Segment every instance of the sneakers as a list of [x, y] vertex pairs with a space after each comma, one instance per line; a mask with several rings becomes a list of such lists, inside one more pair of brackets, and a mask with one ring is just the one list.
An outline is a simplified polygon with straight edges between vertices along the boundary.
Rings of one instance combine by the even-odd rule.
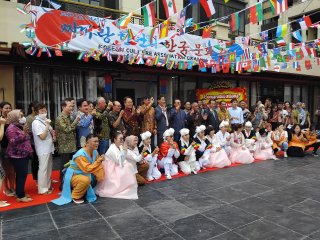
[[151, 176], [147, 176], [147, 180], [149, 181], [153, 181], [155, 179]]
[[320, 156], [315, 152], [313, 152], [312, 155], [318, 157], [316, 156]]
[[84, 200], [82, 199], [72, 199], [74, 203], [79, 204], [85, 203], [84, 202]]
[[169, 174], [165, 176], [167, 177], [166, 178], [169, 180], [173, 179], [172, 178], [170, 174]]
[[7, 203], [7, 201], [0, 201], [0, 208], [6, 207], [11, 205], [9, 204], [11, 203]]

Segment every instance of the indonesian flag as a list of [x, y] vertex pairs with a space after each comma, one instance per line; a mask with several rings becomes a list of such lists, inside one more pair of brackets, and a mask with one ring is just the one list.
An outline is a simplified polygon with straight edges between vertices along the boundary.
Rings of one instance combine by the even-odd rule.
[[307, 16], [298, 20], [301, 28], [303, 30], [308, 29], [308, 26], [309, 28], [312, 24], [312, 22], [309, 16]]
[[154, 26], [155, 24], [155, 16], [154, 7], [152, 3], [150, 3], [146, 5], [142, 8], [144, 20], [144, 26], [147, 27]]
[[165, 10], [166, 16], [168, 18], [173, 15], [176, 14], [177, 10], [176, 11], [176, 6], [174, 0], [162, 0]]
[[213, 1], [211, 0], [200, 0], [200, 3], [205, 11], [208, 18], [212, 16], [214, 13], [215, 15], [215, 9], [213, 3]]

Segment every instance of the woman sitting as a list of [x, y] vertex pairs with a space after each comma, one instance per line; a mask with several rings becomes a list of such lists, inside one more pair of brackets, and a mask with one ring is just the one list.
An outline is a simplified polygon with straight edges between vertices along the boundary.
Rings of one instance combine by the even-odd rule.
[[254, 162], [254, 159], [251, 154], [249, 150], [245, 145], [245, 139], [243, 134], [242, 133], [242, 125], [240, 124], [236, 124], [234, 128], [234, 132], [231, 134], [231, 138], [230, 142], [231, 144], [230, 159], [232, 163], [250, 164], [250, 163]]
[[284, 157], [286, 158], [288, 157], [287, 153], [288, 145], [288, 134], [286, 130], [284, 130], [284, 124], [282, 123], [278, 123], [278, 125], [275, 130], [275, 131], [272, 132], [271, 137], [272, 142], [273, 140], [273, 145], [272, 147], [275, 154], [279, 151], [283, 150], [284, 152]]
[[180, 155], [178, 144], [173, 140], [174, 131], [175, 130], [171, 128], [166, 130], [163, 134], [164, 141], [163, 142], [160, 147], [160, 149], [158, 157], [158, 166], [163, 169], [164, 169], [167, 180], [171, 180], [173, 176], [178, 174], [178, 166], [174, 163], [174, 159], [177, 159]]
[[204, 169], [210, 165], [210, 158], [209, 160], [210, 154], [210, 150], [212, 146], [205, 136], [205, 131], [206, 127], [203, 125], [196, 127], [194, 138], [195, 143], [196, 143], [194, 147], [195, 149], [196, 158], [199, 164], [200, 168], [202, 168]]
[[224, 149], [229, 156], [231, 148], [230, 143], [230, 139], [231, 139], [230, 135], [227, 131], [229, 124], [229, 122], [227, 121], [222, 121], [219, 126], [220, 129], [216, 135], [217, 140], [219, 143], [222, 149]]
[[317, 140], [317, 135], [314, 127], [310, 128], [312, 129], [307, 129], [306, 132], [306, 137], [308, 141], [307, 145], [305, 150], [307, 150], [311, 147], [313, 147], [313, 156], [318, 156], [317, 151], [320, 145], [320, 141], [318, 138]]
[[181, 137], [178, 144], [180, 151], [180, 156], [178, 159], [178, 164], [181, 170], [184, 174], [188, 175], [192, 173], [197, 174], [197, 173], [200, 169], [198, 162], [196, 160], [195, 150], [194, 147], [196, 144], [190, 137], [189, 133], [189, 129], [184, 128], [180, 130], [180, 133]]
[[214, 167], [221, 168], [226, 167], [231, 165], [231, 161], [229, 159], [227, 154], [224, 149], [222, 149], [219, 142], [216, 137], [214, 129], [212, 126], [209, 126], [206, 130], [206, 138], [212, 146], [211, 150], [210, 151], [210, 156], [209, 158], [210, 162], [209, 167]]
[[257, 139], [256, 145], [256, 149], [254, 153], [254, 158], [257, 160], [265, 160], [272, 159], [276, 160], [277, 159], [274, 154], [273, 151], [272, 147], [273, 143], [271, 139], [268, 137], [268, 133], [266, 129], [265, 128], [261, 128], [259, 131], [259, 136]]
[[105, 155], [105, 161], [103, 162], [105, 173], [105, 179], [97, 185], [96, 194], [101, 197], [117, 198], [126, 199], [138, 199], [137, 190], [138, 185], [136, 177], [137, 169], [137, 162], [142, 161], [143, 157], [139, 152], [137, 148], [138, 140], [136, 136], [130, 136], [126, 138], [125, 144], [123, 147], [123, 136], [121, 132], [116, 132], [114, 137], [113, 142], [110, 146]]
[[252, 156], [256, 148], [256, 144], [255, 144], [257, 139], [256, 138], [256, 133], [254, 130], [253, 132], [252, 123], [249, 121], [245, 123], [245, 128], [242, 132], [245, 138], [245, 145], [249, 150]]
[[[147, 181], [151, 181], [155, 179], [159, 179], [161, 176], [161, 174], [157, 167], [157, 160], [159, 151], [159, 147], [154, 148], [151, 144], [151, 132], [147, 131], [141, 134], [140, 133], [141, 138], [141, 142], [139, 147], [139, 151], [143, 154], [143, 158], [148, 162], [149, 167], [147, 173]], [[142, 151], [145, 150], [144, 152]]]
[[299, 124], [295, 124], [292, 128], [290, 133], [288, 134], [289, 146], [288, 150], [287, 151], [288, 156], [295, 157], [303, 157], [306, 155], [304, 154], [305, 148], [306, 146], [309, 142], [305, 134], [305, 132], [303, 133]]

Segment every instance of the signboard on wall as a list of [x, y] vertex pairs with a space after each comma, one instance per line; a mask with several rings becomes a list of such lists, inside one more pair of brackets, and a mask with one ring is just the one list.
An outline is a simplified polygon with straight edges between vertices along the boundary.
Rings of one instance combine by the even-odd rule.
[[235, 98], [239, 101], [243, 100], [246, 101], [247, 99], [246, 93], [246, 89], [244, 88], [223, 88], [219, 89], [198, 89], [196, 90], [196, 94], [197, 100], [203, 99], [207, 100], [207, 102], [211, 99], [215, 99], [219, 102], [223, 100], [227, 103], [227, 106], [230, 106], [231, 99]]

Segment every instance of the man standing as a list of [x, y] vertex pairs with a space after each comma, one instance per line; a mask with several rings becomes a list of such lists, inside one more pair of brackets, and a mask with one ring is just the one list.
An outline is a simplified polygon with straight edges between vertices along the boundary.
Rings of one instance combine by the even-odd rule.
[[246, 122], [251, 120], [251, 113], [247, 107], [247, 105], [245, 101], [243, 99], [242, 101], [241, 99], [240, 104], [241, 110], [242, 108], [244, 122], [246, 123]]
[[188, 101], [186, 101], [184, 105], [184, 110], [187, 115], [191, 110], [191, 103]]
[[99, 144], [98, 151], [100, 155], [105, 154], [109, 146], [110, 132], [110, 128], [108, 119], [109, 115], [109, 112], [112, 106], [109, 104], [107, 108], [106, 104], [106, 100], [102, 97], [98, 97], [97, 100], [96, 110], [93, 120], [94, 118], [94, 134], [98, 136], [99, 138]]
[[208, 115], [207, 113], [204, 113], [204, 115], [201, 115], [199, 108], [199, 106], [197, 102], [193, 102], [192, 104], [192, 108], [190, 112], [187, 116], [187, 124], [190, 131], [191, 136], [193, 136], [195, 134], [195, 130], [197, 126], [204, 125], [206, 125], [206, 123]]
[[134, 105], [133, 106], [133, 102], [132, 98], [128, 97], [125, 97], [124, 100], [125, 109], [124, 110], [123, 119], [126, 131], [126, 135], [128, 136], [132, 135], [137, 136], [139, 136], [139, 120], [138, 122], [140, 115], [140, 108], [136, 109]]
[[157, 133], [157, 123], [155, 117], [155, 110], [152, 106], [154, 102], [154, 98], [152, 97], [144, 97], [142, 106], [141, 107], [142, 122], [141, 125], [140, 133], [144, 133], [144, 132], [148, 131], [152, 133], [151, 139], [152, 143], [150, 144], [154, 145], [154, 137]]
[[215, 109], [216, 107], [216, 100], [212, 99], [210, 99], [209, 102], [209, 106], [206, 111], [206, 112], [208, 116], [207, 124], [208, 126], [211, 125], [214, 129], [216, 134], [219, 130], [219, 127], [220, 123], [217, 112]]
[[298, 112], [299, 112], [300, 126], [304, 126], [306, 121], [306, 113], [304, 109], [303, 111], [302, 104], [301, 102], [297, 102], [297, 104], [296, 104]]
[[174, 141], [179, 142], [180, 136], [180, 130], [184, 128], [185, 128], [187, 115], [184, 110], [181, 109], [181, 103], [180, 99], [175, 99], [174, 102], [174, 109], [173, 107], [170, 111], [170, 126], [175, 130], [174, 135]]
[[77, 115], [74, 121], [72, 123], [70, 118], [73, 108], [73, 104], [69, 101], [64, 101], [61, 103], [62, 111], [56, 119], [55, 122], [55, 127], [57, 134], [57, 140], [58, 152], [60, 156], [60, 191], [62, 188], [62, 170], [64, 169], [64, 165], [71, 160], [72, 156], [77, 150], [76, 145], [76, 135], [75, 130], [80, 120], [80, 115]]
[[124, 135], [126, 135], [125, 130], [123, 123], [123, 119], [122, 119], [124, 112], [125, 111], [121, 110], [121, 103], [117, 101], [114, 101], [112, 110], [109, 115], [109, 123], [113, 134], [118, 131], [119, 131]]
[[91, 133], [93, 133], [93, 117], [90, 113], [89, 115], [89, 106], [87, 101], [83, 98], [82, 98], [77, 101], [78, 113], [80, 116], [80, 121], [78, 124], [76, 128], [77, 144], [78, 149], [79, 149], [85, 145], [86, 140], [85, 140], [87, 136]]
[[238, 108], [238, 100], [234, 98], [231, 101], [231, 107], [228, 109], [231, 117], [230, 119], [230, 123], [233, 130], [235, 128], [233, 127], [237, 124], [243, 124], [244, 120], [243, 119], [243, 115], [242, 110], [239, 106]]
[[222, 100], [221, 102], [220, 100], [220, 107], [218, 111], [217, 111], [219, 119], [220, 122], [225, 121], [226, 121], [230, 122], [230, 118], [231, 118], [230, 114], [227, 108], [226, 107], [226, 102]]
[[155, 116], [157, 123], [157, 145], [159, 146], [163, 141], [163, 134], [169, 127], [169, 119], [167, 110], [166, 105], [165, 97], [162, 95], [160, 95], [157, 100], [158, 102], [158, 104], [156, 108], [155, 109]]

